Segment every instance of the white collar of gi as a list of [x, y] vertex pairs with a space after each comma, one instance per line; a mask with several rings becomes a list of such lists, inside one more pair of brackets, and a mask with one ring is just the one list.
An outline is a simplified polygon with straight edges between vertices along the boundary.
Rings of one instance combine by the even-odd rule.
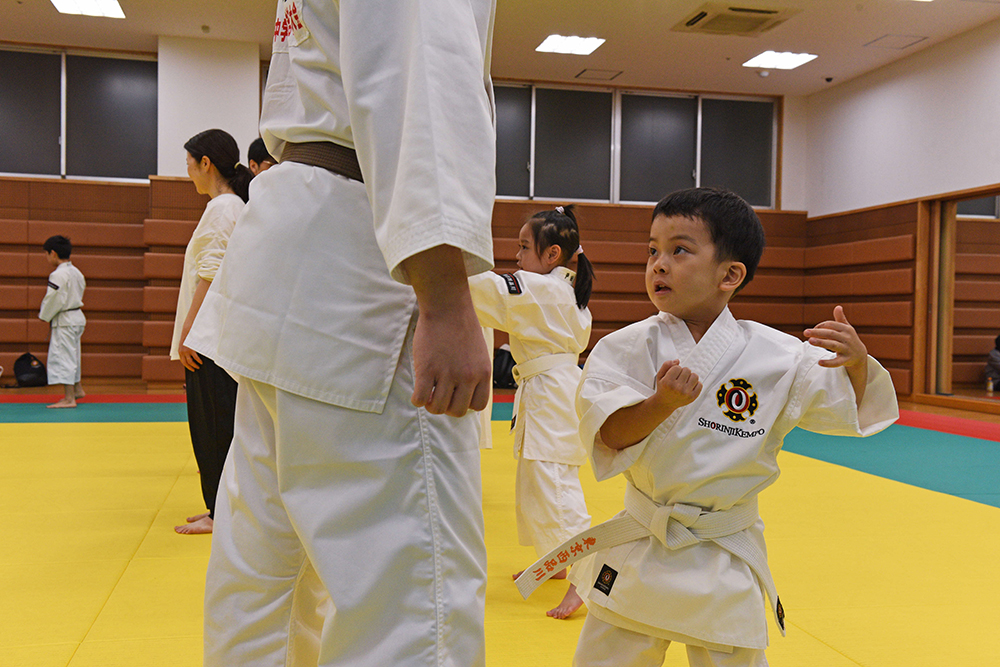
[[563, 266], [557, 266], [549, 274], [560, 277], [567, 281], [571, 285], [575, 283], [576, 272]]
[[707, 378], [709, 374], [734, 339], [738, 328], [737, 322], [726, 306], [697, 344], [684, 321], [668, 313], [660, 312], [658, 316], [667, 325], [682, 365], [688, 368], [703, 380]]

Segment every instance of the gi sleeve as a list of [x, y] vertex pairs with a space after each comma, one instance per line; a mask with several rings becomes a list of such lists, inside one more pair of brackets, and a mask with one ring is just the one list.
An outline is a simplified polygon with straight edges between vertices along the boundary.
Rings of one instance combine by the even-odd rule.
[[491, 271], [487, 271], [470, 277], [469, 282], [472, 299], [481, 326], [509, 332], [508, 317], [508, 301], [509, 292], [505, 279]]
[[229, 208], [211, 207], [204, 212], [208, 218], [198, 241], [199, 248], [195, 258], [199, 278], [208, 282], [213, 282], [223, 260], [235, 223], [235, 217], [229, 219]]
[[802, 373], [789, 403], [788, 413], [799, 427], [812, 432], [830, 435], [864, 437], [880, 432], [898, 419], [898, 406], [894, 387], [889, 374], [875, 359], [869, 356], [867, 362], [868, 379], [863, 400], [859, 409], [854, 390], [844, 367], [826, 368], [818, 365], [818, 360], [824, 356], [832, 356], [824, 350], [821, 354], [810, 351], [819, 349], [811, 347], [803, 357]]
[[596, 479], [601, 482], [625, 471], [637, 461], [651, 439], [652, 433], [638, 443], [620, 450], [611, 448], [604, 444], [599, 431], [607, 418], [618, 410], [641, 402], [653, 394], [653, 389], [631, 375], [627, 366], [622, 367], [622, 362], [630, 358], [629, 349], [635, 344], [630, 335], [622, 341], [611, 341], [606, 337], [599, 341], [588, 357], [577, 393], [576, 406], [580, 422], [580, 436], [589, 453]]
[[57, 275], [54, 271], [49, 277], [47, 290], [41, 304], [38, 317], [45, 322], [51, 322], [53, 318], [65, 309], [69, 291], [66, 287], [65, 279]]
[[488, 70], [494, 6], [490, 0], [343, 0], [340, 4], [341, 65], [354, 142], [374, 216], [376, 238], [393, 278], [404, 283], [410, 282], [400, 263], [409, 257], [442, 244], [461, 248], [469, 276], [492, 268], [491, 214], [495, 196], [495, 143], [492, 94]]

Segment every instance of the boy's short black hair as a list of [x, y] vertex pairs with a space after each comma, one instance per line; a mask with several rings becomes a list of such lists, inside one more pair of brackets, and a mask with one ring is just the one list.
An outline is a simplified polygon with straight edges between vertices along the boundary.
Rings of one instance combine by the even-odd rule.
[[278, 163], [269, 153], [262, 138], [258, 137], [250, 145], [248, 149], [248, 162], [252, 161], [258, 164], [258, 165], [266, 161], [276, 164]]
[[54, 251], [60, 259], [67, 259], [71, 256], [72, 246], [69, 238], [61, 235], [57, 235], [49, 238], [43, 243], [43, 249], [47, 252]]
[[653, 219], [661, 215], [668, 217], [678, 216], [702, 220], [707, 226], [716, 248], [716, 257], [719, 261], [732, 260], [742, 262], [746, 267], [746, 276], [737, 291], [750, 282], [754, 275], [765, 245], [765, 237], [762, 224], [750, 205], [736, 194], [726, 190], [702, 187], [679, 190], [664, 197], [654, 208]]
[[995, 347], [996, 349], [1000, 350], [1000, 335], [998, 335], [995, 340]]

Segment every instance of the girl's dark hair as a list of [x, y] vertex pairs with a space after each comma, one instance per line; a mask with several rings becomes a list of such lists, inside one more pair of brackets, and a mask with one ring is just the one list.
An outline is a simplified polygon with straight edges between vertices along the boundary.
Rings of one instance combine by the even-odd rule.
[[553, 210], [543, 211], [536, 214], [528, 221], [534, 242], [536, 252], [539, 257], [545, 250], [553, 245], [560, 246], [562, 265], [567, 266], [579, 249], [578, 262], [574, 287], [577, 307], [582, 309], [586, 307], [591, 296], [594, 273], [592, 265], [581, 249], [580, 234], [576, 218], [573, 212], [573, 205], [569, 205]]
[[187, 141], [184, 145], [185, 150], [198, 162], [206, 155], [233, 191], [237, 195], [246, 203], [249, 198], [249, 183], [253, 176], [248, 167], [239, 163], [240, 153], [236, 142], [231, 135], [220, 129], [210, 129], [197, 134]]

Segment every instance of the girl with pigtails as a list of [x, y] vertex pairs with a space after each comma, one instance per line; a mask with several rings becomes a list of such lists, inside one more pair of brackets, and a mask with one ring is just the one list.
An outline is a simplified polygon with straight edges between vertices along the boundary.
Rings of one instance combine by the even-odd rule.
[[[533, 215], [520, 229], [517, 263], [520, 270], [511, 274], [483, 273], [470, 278], [471, 294], [481, 325], [509, 333], [510, 350], [516, 365], [513, 372], [518, 385], [514, 403], [514, 455], [518, 459], [515, 496], [519, 543], [534, 547], [539, 557], [591, 525], [580, 482], [579, 469], [588, 457], [578, 433], [579, 421], [575, 411], [575, 395], [580, 378], [579, 355], [589, 344], [592, 318], [587, 306], [592, 289], [593, 269], [580, 244], [580, 233], [572, 206], [561, 206]], [[583, 604], [572, 583], [561, 603], [547, 613], [549, 617], [566, 619]], [[565, 579], [565, 570], [553, 578]], [[568, 267], [575, 261], [576, 272]]]

